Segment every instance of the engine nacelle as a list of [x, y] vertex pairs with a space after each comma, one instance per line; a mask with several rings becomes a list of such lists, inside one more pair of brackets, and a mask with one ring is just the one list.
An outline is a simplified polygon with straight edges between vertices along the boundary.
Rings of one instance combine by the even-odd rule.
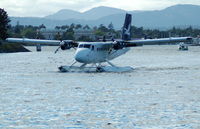
[[113, 48], [116, 50], [123, 49], [124, 47], [124, 43], [122, 42], [118, 42], [120, 41], [116, 42], [115, 40], [116, 44], [115, 42]]
[[62, 41], [60, 44], [60, 46], [62, 50], [66, 50], [71, 48], [74, 47], [74, 42], [70, 40], [68, 41]]

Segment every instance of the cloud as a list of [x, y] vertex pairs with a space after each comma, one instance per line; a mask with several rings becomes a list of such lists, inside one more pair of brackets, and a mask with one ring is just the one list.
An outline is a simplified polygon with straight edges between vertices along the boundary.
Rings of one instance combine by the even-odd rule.
[[33, 16], [40, 17], [48, 15], [56, 12], [62, 9], [71, 9], [77, 11], [83, 11], [99, 6], [106, 6], [120, 8], [122, 9], [131, 11], [132, 10], [149, 10], [162, 9], [172, 5], [179, 4], [193, 4], [200, 5], [200, 0], [138, 0], [89, 0], [1, 0], [0, 5], [0, 7], [5, 9], [8, 12], [9, 16]]
[[126, 10], [132, 11], [133, 10], [157, 10], [162, 9], [168, 7], [172, 5], [181, 4], [195, 4], [200, 5], [200, 0], [101, 0], [103, 1], [98, 4], [99, 5], [103, 5], [119, 8]]
[[74, 10], [79, 11], [84, 8], [91, 7], [95, 4], [98, 3], [98, 0], [87, 0], [87, 3], [86, 0], [1, 0], [1, 2], [0, 7], [5, 9], [11, 17], [12, 16], [33, 16], [40, 17], [48, 15], [56, 12], [60, 10], [61, 9], [70, 9]]

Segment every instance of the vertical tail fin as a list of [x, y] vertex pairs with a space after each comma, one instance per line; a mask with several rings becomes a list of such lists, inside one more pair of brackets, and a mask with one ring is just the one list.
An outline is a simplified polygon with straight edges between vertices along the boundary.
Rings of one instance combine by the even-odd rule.
[[122, 31], [122, 40], [131, 40], [131, 27], [132, 15], [127, 13], [125, 18], [124, 25]]

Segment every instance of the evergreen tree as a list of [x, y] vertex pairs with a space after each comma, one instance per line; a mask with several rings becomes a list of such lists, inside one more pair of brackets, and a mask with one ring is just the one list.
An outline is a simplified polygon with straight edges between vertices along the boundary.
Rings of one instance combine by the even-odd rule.
[[74, 40], [74, 31], [73, 27], [74, 29], [74, 24], [71, 24], [69, 28], [68, 28], [66, 32], [63, 33], [62, 38], [65, 39], [70, 40]]
[[42, 23], [39, 27], [39, 29], [46, 29], [46, 26], [43, 24]]
[[5, 40], [8, 36], [8, 32], [9, 24], [10, 21], [8, 17], [7, 12], [3, 9], [0, 8], [0, 39], [1, 39]]
[[62, 27], [61, 25], [61, 30], [65, 30], [69, 28], [69, 26], [67, 25], [63, 25]]
[[98, 29], [103, 32], [109, 32], [109, 29], [105, 26], [102, 24], [100, 24]]
[[108, 26], [109, 30], [112, 31], [114, 30], [114, 25], [113, 27], [112, 21]]
[[82, 26], [81, 24], [77, 24], [75, 27], [75, 29], [79, 29], [83, 27]]
[[82, 28], [85, 29], [89, 29], [91, 28], [87, 25], [86, 25]]
[[60, 26], [56, 26], [55, 28], [56, 30], [60, 30], [62, 28]]

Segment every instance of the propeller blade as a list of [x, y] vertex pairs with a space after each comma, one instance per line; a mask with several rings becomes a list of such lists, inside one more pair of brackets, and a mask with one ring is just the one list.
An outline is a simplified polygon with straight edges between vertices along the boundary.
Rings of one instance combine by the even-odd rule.
[[59, 50], [61, 47], [60, 45], [56, 50], [55, 53], [56, 54]]

